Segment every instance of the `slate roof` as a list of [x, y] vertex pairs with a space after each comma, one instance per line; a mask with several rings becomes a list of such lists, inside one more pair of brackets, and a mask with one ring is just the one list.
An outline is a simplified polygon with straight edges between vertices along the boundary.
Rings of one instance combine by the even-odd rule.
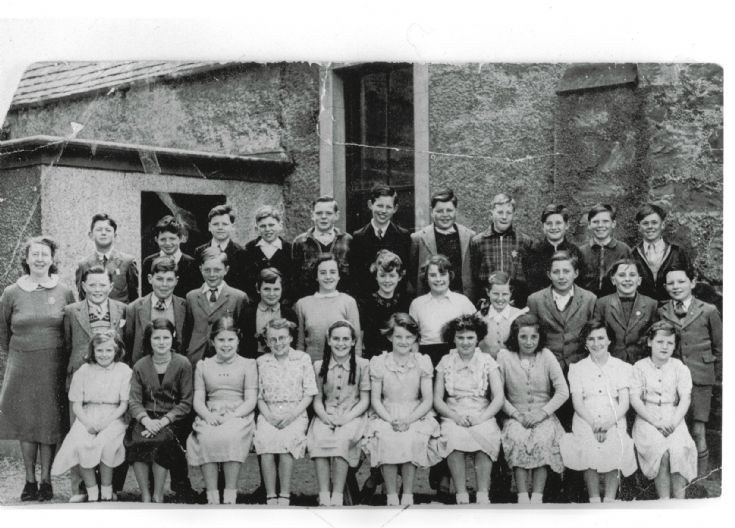
[[149, 82], [165, 79], [173, 79], [222, 67], [224, 63], [210, 62], [135, 61], [122, 61], [118, 62], [39, 62], [28, 67], [21, 80], [12, 102], [12, 107], [38, 104], [75, 95], [99, 91], [104, 91], [133, 84]]

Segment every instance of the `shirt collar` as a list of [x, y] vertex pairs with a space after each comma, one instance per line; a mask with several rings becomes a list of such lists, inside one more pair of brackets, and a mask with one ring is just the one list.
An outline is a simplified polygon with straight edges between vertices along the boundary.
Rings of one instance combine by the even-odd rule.
[[384, 227], [382, 228], [378, 227], [374, 219], [371, 218], [370, 223], [373, 230], [377, 238], [378, 234], [378, 230], [380, 229], [382, 233], [382, 236], [385, 236], [387, 232], [390, 227], [390, 222]]
[[262, 238], [259, 238], [256, 244], [256, 246], [261, 247], [273, 247], [278, 249], [282, 249], [282, 241], [280, 237], [277, 237], [275, 241], [271, 243], [266, 241]]
[[164, 257], [169, 257], [174, 259], [175, 263], [177, 263], [178, 264], [182, 256], [182, 252], [179, 248], [174, 254], [173, 256], [168, 255], [166, 254], [162, 251], [159, 252], [159, 256]]
[[257, 310], [261, 312], [268, 313], [273, 313], [280, 312], [280, 303], [270, 307], [261, 302], [259, 302], [257, 306]]
[[39, 282], [37, 282], [32, 279], [30, 275], [24, 275], [19, 278], [16, 283], [21, 289], [28, 292], [32, 292], [40, 288], [47, 289], [51, 289], [57, 286], [59, 282], [59, 277], [57, 274], [53, 274]]
[[554, 300], [559, 300], [557, 299], [565, 300], [573, 297], [574, 293], [574, 287], [571, 288], [568, 293], [562, 295], [557, 292], [552, 288], [552, 296]]
[[325, 234], [318, 232], [316, 228], [312, 226], [308, 231], [309, 235], [313, 238], [317, 240], [321, 237], [321, 238], [325, 238], [328, 236], [333, 236], [335, 240], [341, 232], [334, 226], [331, 231]]
[[[200, 291], [203, 293], [207, 294], [210, 292], [210, 288], [205, 282], [203, 286]], [[226, 282], [222, 281], [217, 289], [217, 297], [219, 297]]]
[[[168, 309], [172, 303], [172, 297], [174, 296], [169, 296], [169, 298], [165, 300], [161, 299], [158, 298], [155, 293], [151, 293], [151, 305], [154, 309], [159, 300], [163, 301], [166, 309]], [[207, 291], [208, 293], [208, 288]]]
[[[259, 358], [259, 361], [264, 361], [274, 363], [278, 361], [272, 352], [268, 352], [267, 354], [263, 354], [262, 359]], [[295, 361], [299, 359], [297, 355], [294, 352], [296, 351], [292, 348], [289, 348], [287, 355], [287, 360], [291, 361]]]
[[616, 247], [617, 243], [615, 239], [611, 237], [608, 243], [606, 244], [601, 245], [595, 238], [591, 238], [589, 242], [590, 247], [603, 247], [610, 248], [612, 249]]
[[111, 248], [110, 251], [106, 253], [105, 253], [95, 250], [97, 260], [102, 261], [106, 257], [108, 261], [112, 260], [113, 256], [113, 251]]
[[[690, 306], [691, 306], [693, 299], [693, 295], [690, 295], [687, 300], [682, 301], [683, 305], [683, 308], [687, 311], [688, 311]], [[674, 304], [677, 301], [673, 301]]]
[[495, 230], [494, 224], [492, 222], [488, 228], [485, 232], [485, 237], [495, 236], [499, 236], [514, 235], [515, 233], [513, 225], [511, 224], [508, 229], [501, 233]]
[[223, 243], [213, 238], [210, 243], [210, 247], [216, 247], [221, 249], [222, 251], [222, 247], [223, 245], [226, 249], [230, 242], [229, 238]]
[[511, 312], [509, 303], [503, 309], [503, 310], [499, 312], [494, 309], [491, 305], [488, 311], [488, 318], [494, 320], [502, 319], [509, 320], [511, 317]]
[[662, 252], [665, 248], [665, 243], [663, 239], [664, 238], [659, 238], [659, 239], [652, 243], [646, 242], [648, 241], [643, 241], [643, 248], [645, 252], [649, 247], [649, 246], [653, 246], [654, 251], [658, 252]]
[[328, 367], [328, 371], [334, 369], [338, 367], [348, 372], [352, 369], [350, 367], [350, 363], [349, 359], [343, 362], [339, 362], [332, 359]]
[[449, 289], [444, 293], [442, 294], [437, 296], [430, 292], [427, 295], [429, 296], [429, 300], [438, 301], [447, 300], [451, 300], [450, 295], [452, 293]]
[[109, 298], [101, 304], [97, 304], [93, 302], [87, 298], [88, 311], [91, 313], [92, 312], [104, 314], [109, 311]]

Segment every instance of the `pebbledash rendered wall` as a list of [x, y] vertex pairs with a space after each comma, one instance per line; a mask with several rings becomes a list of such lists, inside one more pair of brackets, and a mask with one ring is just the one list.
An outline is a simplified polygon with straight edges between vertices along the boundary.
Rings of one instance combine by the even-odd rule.
[[[287, 153], [294, 163], [294, 169], [283, 183], [283, 201], [286, 212], [286, 237], [291, 238], [310, 225], [309, 204], [319, 192], [319, 146], [317, 132], [319, 101], [319, 85], [318, 66], [302, 63], [283, 63], [265, 64], [243, 63], [177, 79], [138, 84], [109, 92], [83, 95], [31, 107], [11, 108], [5, 121], [12, 139], [41, 135], [66, 136], [72, 132], [71, 122], [84, 125], [75, 138], [236, 155]], [[238, 211], [245, 220], [252, 211]]]
[[637, 82], [557, 93], [561, 79], [572, 64], [467, 64], [463, 65], [429, 65], [430, 187], [452, 186], [460, 197], [461, 221], [479, 231], [489, 225], [489, 201], [496, 192], [510, 192], [518, 202], [517, 226], [534, 236], [541, 236], [540, 213], [546, 204], [555, 201], [564, 203], [571, 209], [573, 238], [581, 244], [586, 238], [586, 210], [597, 201], [614, 204], [620, 209], [617, 236], [631, 245], [639, 240], [633, 217], [637, 208], [646, 201], [654, 201], [670, 211], [666, 236], [688, 248], [696, 258], [695, 264], [702, 278], [721, 291], [722, 280], [723, 90], [722, 68], [714, 64], [631, 64], [637, 73]]

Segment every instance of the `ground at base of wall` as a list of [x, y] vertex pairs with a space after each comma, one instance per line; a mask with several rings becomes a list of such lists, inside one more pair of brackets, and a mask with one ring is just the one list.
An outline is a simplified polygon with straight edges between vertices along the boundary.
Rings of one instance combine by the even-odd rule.
[[[23, 461], [16, 457], [0, 455], [0, 505], [23, 505], [29, 507], [39, 507], [42, 503], [33, 502], [21, 503], [19, 498], [24, 482]], [[307, 458], [295, 461], [292, 483], [292, 506], [317, 506], [317, 482], [313, 462]], [[257, 505], [261, 499], [254, 494], [260, 482], [256, 456], [250, 455], [241, 474], [237, 503], [244, 505]], [[637, 473], [623, 480], [619, 498], [624, 502], [656, 499], [654, 484]], [[722, 469], [713, 466], [710, 473], [690, 484], [687, 490], [687, 498], [715, 498], [721, 495]], [[416, 475], [415, 504], [438, 505], [451, 504], [454, 498], [452, 494], [439, 498], [429, 484], [427, 469], [419, 469]], [[140, 500], [140, 493], [131, 467], [124, 488], [117, 499], [129, 506]], [[51, 503], [67, 503], [71, 494], [68, 476], [52, 478], [54, 497]], [[707, 431], [712, 461], [721, 460], [721, 441], [719, 432]], [[199, 469], [189, 467], [190, 479], [195, 490], [204, 490], [204, 483]], [[515, 503], [514, 495], [506, 490], [499, 493], [491, 492], [491, 498], [496, 503]], [[385, 492], [380, 488], [367, 505], [385, 506]], [[364, 460], [357, 474], [357, 479], [361, 486], [369, 476], [369, 470]], [[469, 488], [473, 489], [474, 475], [471, 469], [468, 473]], [[174, 503], [176, 498], [170, 493], [165, 496], [165, 502]], [[575, 503], [587, 500], [582, 490]], [[199, 500], [205, 502], [204, 497], [200, 495]], [[547, 494], [551, 487], [547, 485]]]

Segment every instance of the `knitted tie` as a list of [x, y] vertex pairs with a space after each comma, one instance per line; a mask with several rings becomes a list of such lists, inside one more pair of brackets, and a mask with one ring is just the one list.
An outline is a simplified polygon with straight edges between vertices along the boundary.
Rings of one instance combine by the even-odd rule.
[[217, 290], [216, 288], [212, 288], [208, 291], [210, 291], [209, 301], [212, 303], [215, 303], [217, 299]]
[[674, 311], [675, 315], [681, 319], [682, 318], [686, 316], [687, 312], [684, 306], [683, 301], [679, 300], [678, 300], [674, 302]]
[[382, 229], [378, 229], [377, 232], [377, 238], [380, 240], [382, 240], [383, 236], [383, 231]]
[[160, 311], [165, 311], [166, 307], [164, 301], [160, 299], [159, 298], [155, 306], [155, 310]]

